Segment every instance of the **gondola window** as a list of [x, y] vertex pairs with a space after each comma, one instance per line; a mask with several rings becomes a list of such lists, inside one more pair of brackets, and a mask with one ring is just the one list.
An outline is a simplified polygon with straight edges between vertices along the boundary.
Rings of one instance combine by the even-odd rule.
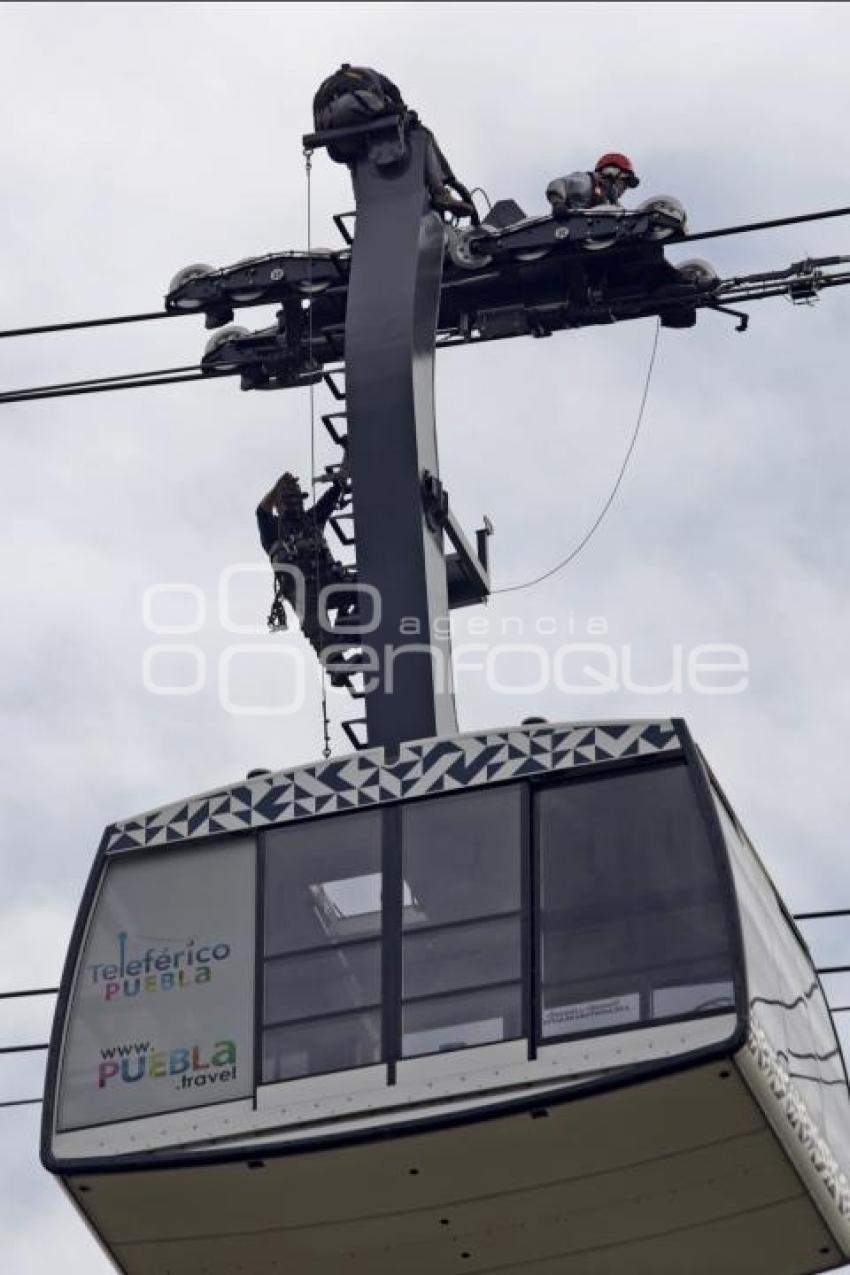
[[711, 847], [684, 765], [671, 765], [562, 784], [541, 790], [535, 799], [538, 850], [542, 999], [539, 1028], [542, 1039], [594, 1034], [654, 1021], [730, 1011], [734, 1004], [730, 925], [718, 860]]
[[522, 886], [523, 802], [519, 786], [411, 803], [403, 812], [403, 877], [417, 904], [402, 911], [402, 1057], [408, 1057], [497, 1042], [522, 1036]]
[[382, 900], [381, 851], [382, 817], [379, 812], [365, 812], [339, 819], [300, 824], [274, 832], [268, 836], [265, 865], [264, 983], [263, 994], [263, 1081], [278, 1081], [372, 1064], [382, 1059], [381, 980]]

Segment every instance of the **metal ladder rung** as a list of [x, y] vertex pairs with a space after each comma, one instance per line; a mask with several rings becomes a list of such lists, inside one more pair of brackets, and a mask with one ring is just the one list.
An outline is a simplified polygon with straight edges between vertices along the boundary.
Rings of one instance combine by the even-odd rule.
[[334, 398], [338, 401], [344, 401], [346, 398], [345, 390], [339, 387], [333, 377], [333, 373], [325, 371], [322, 375], [323, 380], [331, 392]]
[[334, 420], [339, 419], [347, 420], [347, 412], [343, 410], [334, 412], [322, 414], [321, 418], [323, 425], [335, 444], [344, 449], [347, 445], [348, 438], [347, 434], [340, 434], [333, 423]]
[[366, 728], [366, 717], [341, 722], [341, 727], [354, 748], [359, 751], [369, 748], [367, 739], [359, 740], [353, 728], [358, 725]]

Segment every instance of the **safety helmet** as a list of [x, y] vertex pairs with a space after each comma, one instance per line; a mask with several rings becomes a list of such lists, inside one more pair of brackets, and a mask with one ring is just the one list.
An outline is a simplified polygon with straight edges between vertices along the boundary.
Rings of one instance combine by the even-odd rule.
[[595, 171], [599, 172], [608, 167], [616, 168], [626, 175], [628, 186], [633, 188], [638, 186], [639, 180], [636, 174], [631, 160], [625, 154], [616, 152], [609, 152], [604, 154], [596, 161]]

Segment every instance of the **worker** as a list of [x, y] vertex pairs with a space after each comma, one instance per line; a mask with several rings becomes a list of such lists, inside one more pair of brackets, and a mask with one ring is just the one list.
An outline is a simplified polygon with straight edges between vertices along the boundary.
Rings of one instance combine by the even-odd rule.
[[546, 194], [556, 217], [563, 217], [576, 210], [583, 210], [602, 205], [619, 205], [620, 199], [627, 189], [638, 187], [639, 181], [631, 161], [626, 155], [616, 152], [608, 152], [600, 156], [592, 172], [576, 171], [564, 177], [553, 179], [547, 187]]
[[[477, 225], [478, 218], [470, 193], [455, 177], [433, 134], [419, 120], [416, 113], [407, 107], [397, 86], [387, 77], [371, 68], [343, 65], [320, 85], [313, 102], [314, 123], [317, 131], [327, 131], [366, 124], [383, 117], [400, 116], [404, 129], [417, 124], [428, 138], [425, 160], [425, 178], [434, 210], [458, 217], [468, 217]], [[352, 166], [360, 151], [362, 139], [355, 135], [338, 139], [328, 145], [328, 153], [332, 159]]]
[[298, 601], [297, 572], [303, 583], [303, 614], [298, 616], [305, 635], [318, 651], [323, 645], [323, 628], [318, 608], [320, 590], [328, 585], [349, 582], [351, 574], [349, 568], [333, 557], [325, 536], [325, 525], [342, 503], [348, 490], [348, 469], [345, 461], [336, 472], [332, 484], [311, 509], [304, 509], [305, 496], [295, 475], [286, 471], [259, 503], [256, 513], [261, 542], [275, 570], [275, 595], [269, 618], [269, 628], [273, 631], [287, 628], [284, 601], [295, 609]]

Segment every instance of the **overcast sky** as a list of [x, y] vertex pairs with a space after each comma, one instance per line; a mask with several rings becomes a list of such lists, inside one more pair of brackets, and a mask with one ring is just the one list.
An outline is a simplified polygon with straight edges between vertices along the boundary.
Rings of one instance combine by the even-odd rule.
[[[5, 4], [0, 8], [0, 327], [156, 309], [173, 272], [193, 260], [221, 265], [258, 252], [305, 246], [306, 205], [301, 141], [316, 84], [343, 60], [381, 68], [435, 130], [457, 172], [493, 196], [543, 212], [545, 184], [606, 150], [626, 150], [640, 170], [640, 195], [676, 193], [697, 229], [850, 204], [846, 4]], [[236, 637], [219, 622], [217, 584], [222, 569], [237, 563], [263, 564], [252, 511], [262, 493], [285, 467], [309, 480], [309, 408], [306, 393], [241, 394], [234, 381], [0, 407], [3, 621], [0, 627], [0, 986], [31, 987], [56, 982], [77, 903], [104, 824], [193, 791], [238, 778], [253, 765], [288, 766], [318, 756], [321, 739], [316, 679], [297, 716], [231, 716], [219, 706], [218, 667], [229, 643], [250, 643], [261, 654], [245, 657], [232, 691], [244, 705], [283, 704], [283, 671], [269, 650], [300, 638]], [[590, 617], [604, 617], [613, 647], [628, 646], [642, 684], [669, 682], [674, 649], [726, 642], [744, 648], [751, 668], [744, 694], [711, 698], [688, 691], [497, 695], [471, 674], [458, 682], [462, 729], [508, 724], [535, 712], [556, 720], [684, 715], [793, 909], [850, 904], [850, 435], [846, 428], [850, 290], [827, 293], [818, 307], [794, 309], [782, 300], [753, 307], [752, 329], [746, 336], [712, 313], [689, 332], [662, 331], [643, 430], [613, 510], [585, 551], [566, 571], [534, 589], [493, 599], [487, 613], [490, 644], [506, 616], [549, 651], [586, 637]], [[539, 575], [581, 538], [607, 496], [634, 426], [654, 331], [652, 322], [444, 353], [437, 370], [442, 477], [470, 531], [486, 511], [496, 526], [491, 558], [497, 588]], [[38, 1107], [1, 1112], [0, 1231], [5, 1269], [86, 1275], [111, 1269], [37, 1158]], [[1, 388], [197, 362], [206, 338], [199, 318], [0, 343]], [[145, 631], [144, 592], [156, 584], [191, 583], [203, 592], [208, 612], [204, 630], [186, 639], [203, 649], [208, 683], [196, 696], [153, 696], [143, 689], [142, 662], [148, 646], [170, 640]], [[807, 255], [850, 252], [850, 225], [840, 220], [699, 245], [723, 274], [779, 267]], [[317, 155], [314, 169], [314, 242], [334, 244], [331, 213], [352, 206], [345, 171]], [[46, 1039], [52, 1004], [4, 1007], [1, 1044]], [[42, 1080], [40, 1054], [0, 1061], [0, 1098], [38, 1095]], [[268, 605], [268, 580], [244, 577], [233, 614], [246, 624]], [[825, 960], [848, 959], [847, 929], [820, 932], [814, 953]], [[259, 328], [273, 311], [244, 312], [240, 321]], [[345, 697], [331, 698], [334, 723], [350, 713]], [[535, 678], [520, 658], [509, 666], [517, 680]], [[835, 1001], [850, 1001], [850, 985], [833, 980]], [[540, 616], [555, 633], [535, 639]], [[187, 677], [185, 662], [159, 674]]]

